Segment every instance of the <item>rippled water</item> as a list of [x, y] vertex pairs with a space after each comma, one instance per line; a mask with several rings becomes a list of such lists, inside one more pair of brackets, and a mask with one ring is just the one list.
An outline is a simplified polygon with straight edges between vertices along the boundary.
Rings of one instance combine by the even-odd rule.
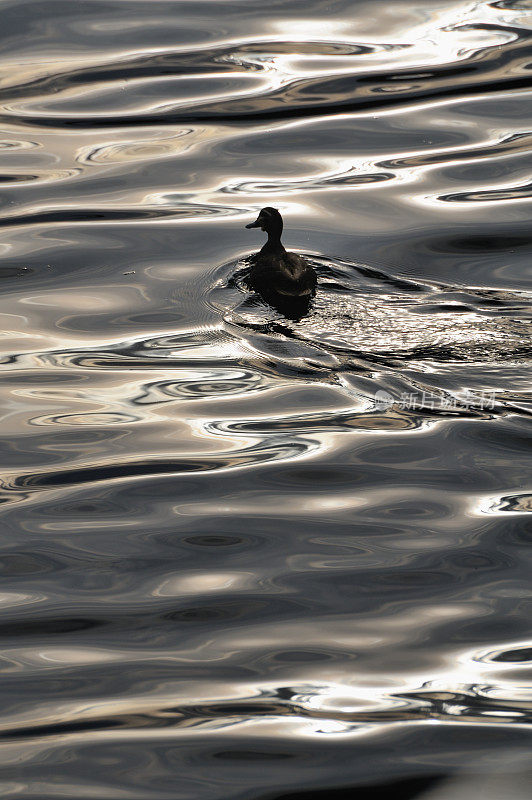
[[[528, 747], [531, 720], [530, 443], [532, 396], [530, 380], [532, 4], [528, 0], [363, 2], [275, 1], [3, 0], [0, 59], [1, 163], [0, 273], [2, 326], [1, 643], [0, 793], [5, 797], [183, 800], [334, 798], [351, 786], [362, 800], [384, 784], [394, 798], [411, 797], [464, 767], [481, 774]], [[284, 213], [286, 246], [307, 256], [319, 275], [318, 292], [307, 316], [285, 316], [245, 289], [246, 258], [262, 245], [262, 233], [243, 229], [268, 204]]]

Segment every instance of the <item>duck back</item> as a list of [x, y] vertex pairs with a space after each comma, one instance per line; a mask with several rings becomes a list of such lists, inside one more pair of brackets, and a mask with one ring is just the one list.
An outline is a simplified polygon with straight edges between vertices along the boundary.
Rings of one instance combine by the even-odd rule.
[[299, 256], [295, 254], [283, 251], [266, 253], [260, 252], [252, 259], [253, 265], [249, 275], [248, 283], [252, 289], [263, 295], [275, 294], [290, 297], [307, 297], [312, 295], [316, 289], [317, 278], [314, 269]]

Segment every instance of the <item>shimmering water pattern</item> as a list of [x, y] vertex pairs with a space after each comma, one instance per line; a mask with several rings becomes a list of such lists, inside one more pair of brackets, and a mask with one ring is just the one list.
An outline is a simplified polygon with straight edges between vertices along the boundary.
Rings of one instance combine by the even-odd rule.
[[[466, 800], [476, 786], [484, 799], [524, 800], [531, 727], [531, 389], [532, 3], [528, 0], [357, 0], [195, 0], [1, 0], [0, 95], [0, 390], [1, 430], [0, 507], [1, 641], [0, 796], [25, 800], [339, 800], [350, 796]], [[269, 205], [284, 215], [284, 246], [304, 257], [318, 275], [318, 289], [306, 314], [285, 314], [248, 289], [246, 275], [265, 234], [244, 227]]]

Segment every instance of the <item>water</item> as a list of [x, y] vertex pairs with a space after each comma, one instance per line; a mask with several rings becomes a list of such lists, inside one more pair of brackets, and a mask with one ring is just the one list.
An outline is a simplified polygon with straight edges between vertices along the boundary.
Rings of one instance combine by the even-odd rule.
[[[0, 792], [4, 797], [178, 800], [264, 800], [291, 796], [333, 800], [355, 786], [360, 799], [387, 785], [390, 797], [413, 797], [465, 768], [478, 775], [519, 758], [530, 742], [530, 459], [531, 67], [532, 5], [528, 0], [364, 2], [108, 0], [25, 2], [1, 2], [0, 266], [2, 329], [1, 644]], [[261, 247], [263, 234], [243, 228], [267, 204], [282, 210], [286, 246], [308, 257], [319, 275], [318, 293], [307, 316], [289, 319], [245, 290], [246, 257]]]

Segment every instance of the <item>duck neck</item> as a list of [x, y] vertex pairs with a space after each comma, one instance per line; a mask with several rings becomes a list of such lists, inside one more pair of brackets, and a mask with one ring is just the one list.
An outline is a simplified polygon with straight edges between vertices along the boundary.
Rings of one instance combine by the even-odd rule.
[[262, 247], [261, 252], [265, 253], [272, 252], [284, 252], [285, 249], [281, 241], [281, 232], [277, 231], [268, 231], [268, 239], [264, 246]]

